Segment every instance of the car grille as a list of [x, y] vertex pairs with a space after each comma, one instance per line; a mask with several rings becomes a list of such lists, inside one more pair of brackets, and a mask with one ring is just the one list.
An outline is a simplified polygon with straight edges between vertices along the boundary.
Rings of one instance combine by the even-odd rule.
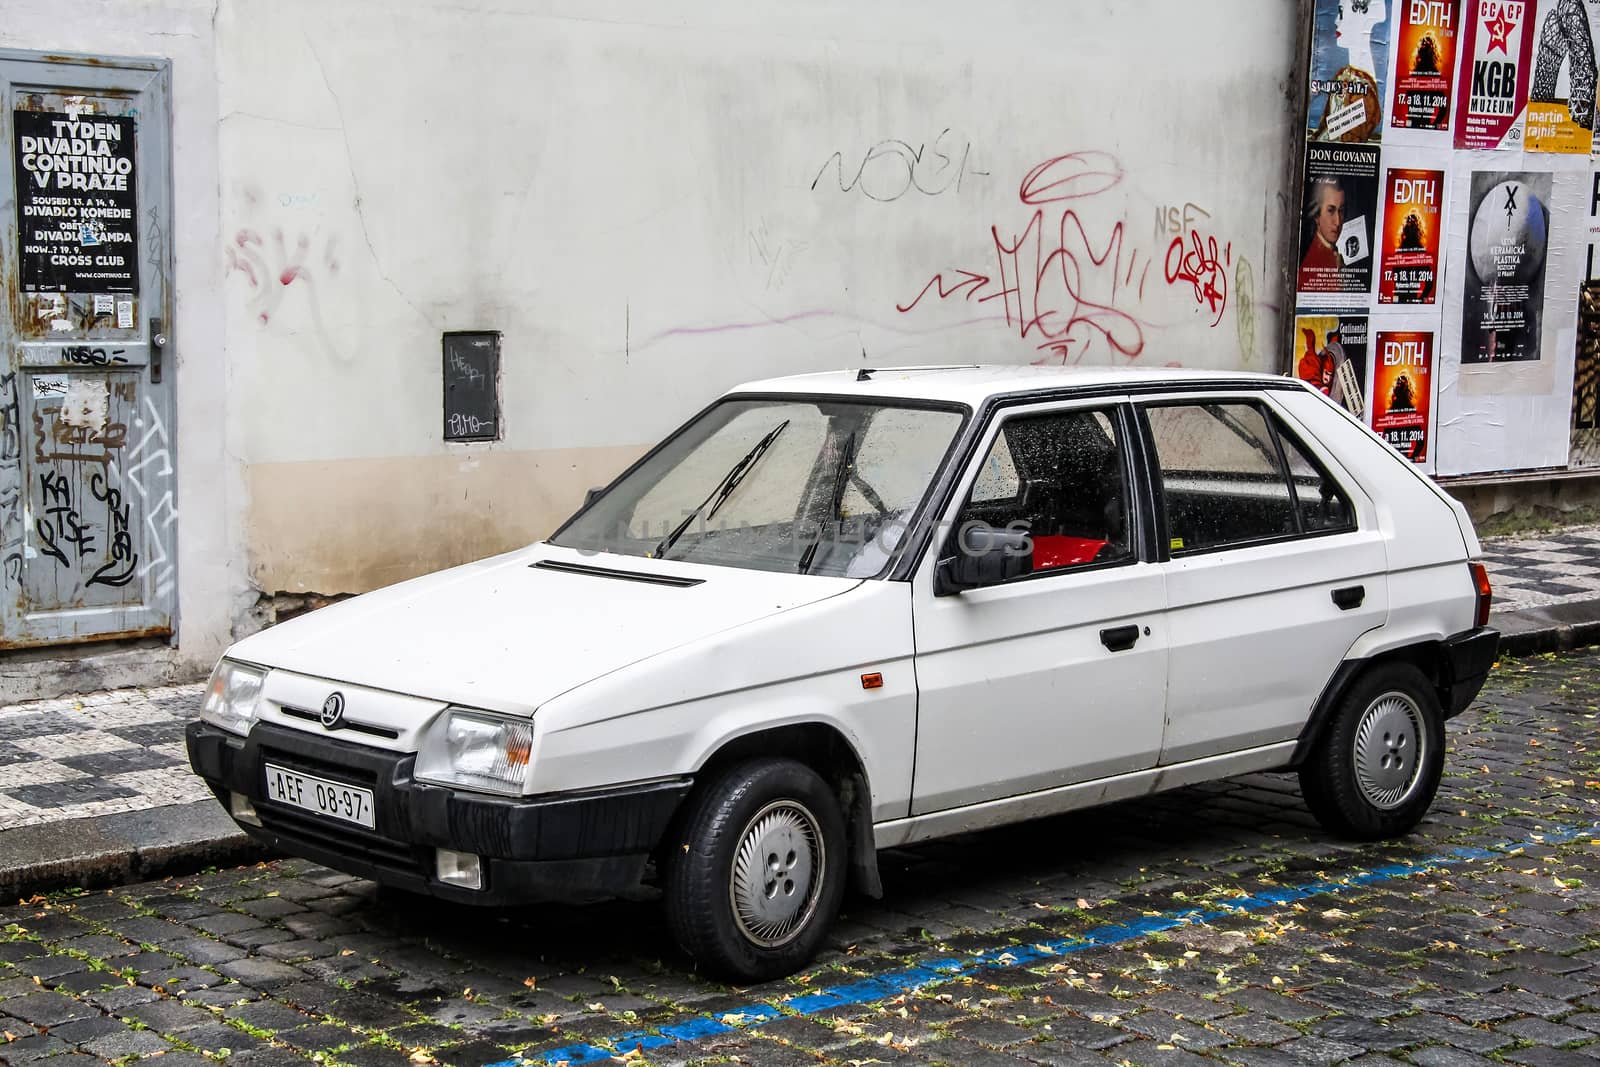
[[425, 869], [417, 848], [407, 843], [395, 841], [367, 832], [360, 828], [315, 815], [262, 802], [256, 805], [256, 813], [264, 828], [289, 840], [349, 857], [368, 864], [410, 874], [424, 873]]

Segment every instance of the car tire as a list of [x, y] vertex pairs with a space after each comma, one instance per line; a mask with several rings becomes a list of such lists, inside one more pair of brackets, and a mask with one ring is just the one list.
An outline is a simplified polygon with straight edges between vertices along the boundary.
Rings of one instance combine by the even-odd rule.
[[678, 944], [710, 975], [742, 982], [762, 981], [791, 974], [811, 961], [837, 914], [845, 887], [847, 845], [844, 821], [834, 791], [809, 767], [789, 759], [762, 759], [734, 765], [703, 786], [691, 798], [666, 851], [664, 897], [669, 928]]
[[1445, 746], [1444, 718], [1434, 688], [1420, 670], [1406, 662], [1378, 664], [1361, 675], [1340, 698], [1320, 740], [1299, 772], [1302, 793], [1310, 810], [1326, 830], [1352, 840], [1369, 841], [1402, 836], [1414, 828], [1431, 805], [1441, 780]]

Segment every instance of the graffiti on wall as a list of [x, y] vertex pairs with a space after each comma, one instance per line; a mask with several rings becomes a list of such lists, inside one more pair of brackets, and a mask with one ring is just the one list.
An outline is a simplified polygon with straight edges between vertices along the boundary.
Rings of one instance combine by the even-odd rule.
[[932, 139], [913, 144], [901, 139], [883, 139], [861, 152], [835, 151], [827, 158], [810, 183], [810, 189], [858, 195], [877, 202], [893, 202], [912, 194], [930, 197], [959, 192], [968, 176], [987, 177], [989, 172], [978, 169], [972, 157], [973, 145], [970, 139], [945, 128]]
[[[2, 553], [7, 582], [23, 580], [23, 535], [29, 535], [37, 558], [26, 577], [26, 600], [43, 607], [144, 602], [171, 592], [174, 573], [172, 536], [177, 513], [172, 484], [174, 470], [168, 430], [152, 397], [142, 394], [134, 374], [106, 378], [38, 373], [31, 378], [28, 486], [0, 487], [0, 517], [23, 515], [15, 530], [5, 529]], [[0, 448], [21, 444], [21, 437], [0, 434]], [[0, 381], [11, 389], [8, 411], [15, 411], [15, 386], [11, 381]], [[4, 471], [6, 454], [0, 451], [0, 471]]]
[[22, 495], [20, 481], [20, 461], [23, 440], [16, 372], [0, 374], [0, 589], [8, 592], [21, 582], [23, 552]]
[[252, 228], [240, 228], [227, 248], [227, 271], [244, 277], [250, 293], [250, 311], [260, 324], [268, 324], [276, 313], [288, 289], [297, 283], [306, 290], [312, 316], [321, 331], [317, 291], [317, 278], [337, 275], [340, 269], [335, 239], [315, 239], [312, 233], [302, 232], [290, 240], [281, 228], [273, 228], [269, 239]]
[[[1228, 303], [1228, 276], [1231, 245], [1201, 231], [1201, 218], [1194, 217], [1186, 232], [1172, 237], [1159, 264], [1132, 244], [1127, 220], [1114, 213], [1109, 223], [1100, 218], [1099, 199], [1123, 182], [1124, 170], [1117, 157], [1102, 151], [1082, 151], [1051, 157], [1029, 170], [1018, 185], [1018, 219], [991, 224], [989, 234], [993, 258], [975, 268], [959, 267], [938, 271], [895, 310], [906, 315], [925, 305], [958, 299], [980, 306], [999, 301], [1007, 327], [1044, 354], [1039, 362], [1074, 363], [1104, 357], [1134, 360], [1144, 352], [1148, 323], [1139, 315], [1154, 264], [1159, 268], [1155, 279], [1191, 293], [1196, 305], [1210, 314], [1212, 327], [1219, 323]], [[1171, 214], [1158, 214], [1158, 225], [1165, 225]], [[1177, 219], [1190, 221], [1180, 209]]]

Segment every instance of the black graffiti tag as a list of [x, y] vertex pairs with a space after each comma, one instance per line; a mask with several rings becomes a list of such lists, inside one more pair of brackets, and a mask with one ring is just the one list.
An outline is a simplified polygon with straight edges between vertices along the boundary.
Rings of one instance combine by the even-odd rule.
[[70, 568], [72, 564], [62, 546], [74, 548], [79, 559], [94, 546], [93, 532], [84, 528], [82, 518], [73, 505], [70, 485], [61, 473], [48, 471], [40, 474], [41, 491], [45, 514], [35, 520], [35, 529], [40, 539], [43, 553], [55, 559], [59, 565]]
[[[108, 561], [90, 576], [84, 585], [126, 586], [134, 576], [138, 561], [129, 530], [130, 505], [124, 503], [121, 490], [107, 486], [103, 473], [96, 471], [90, 476], [90, 490], [95, 499], [106, 504], [111, 536]], [[120, 566], [125, 566], [121, 573], [112, 573]]]

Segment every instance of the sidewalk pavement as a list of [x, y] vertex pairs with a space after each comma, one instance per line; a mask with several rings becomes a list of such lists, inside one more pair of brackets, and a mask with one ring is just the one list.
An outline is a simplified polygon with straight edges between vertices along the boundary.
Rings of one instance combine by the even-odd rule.
[[[0, 707], [0, 901], [50, 888], [105, 885], [255, 857], [260, 851], [229, 819], [201, 781], [189, 773], [182, 735], [184, 724], [198, 713], [204, 686], [200, 683], [147, 689], [125, 689]], [[1570, 528], [1533, 538], [1484, 539], [1482, 556], [1490, 571], [1496, 600], [1490, 623], [1502, 631], [1504, 654], [1525, 655], [1600, 643], [1600, 526]]]

